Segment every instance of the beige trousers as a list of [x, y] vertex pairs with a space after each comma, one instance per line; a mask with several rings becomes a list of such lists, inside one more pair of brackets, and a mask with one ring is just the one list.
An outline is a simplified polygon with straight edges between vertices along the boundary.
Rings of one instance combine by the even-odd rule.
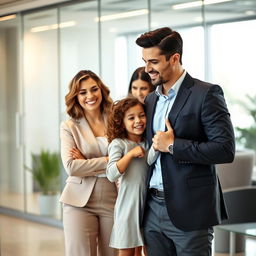
[[67, 204], [63, 204], [63, 220], [65, 240], [65, 244], [66, 256], [114, 256], [117, 254], [115, 249], [109, 247], [109, 242], [113, 224], [113, 212], [117, 194], [117, 190], [115, 184], [108, 181], [107, 178], [98, 178], [93, 191], [88, 202], [85, 207], [75, 207]]

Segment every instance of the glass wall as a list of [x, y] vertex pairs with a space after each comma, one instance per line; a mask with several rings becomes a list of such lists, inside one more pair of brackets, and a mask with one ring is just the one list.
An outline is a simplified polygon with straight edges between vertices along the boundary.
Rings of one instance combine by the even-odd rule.
[[131, 75], [136, 68], [144, 65], [142, 60], [140, 48], [135, 44], [135, 40], [139, 34], [148, 30], [148, 17], [149, 13], [147, 0], [133, 1], [116, 1], [115, 4], [111, 4], [112, 1], [108, 0], [101, 0], [100, 12], [101, 16], [100, 18], [101, 40], [101, 73], [104, 80], [110, 88], [113, 99], [118, 99], [127, 96], [128, 92], [128, 86]]
[[[175, 4], [179, 1], [172, 1], [161, 0], [157, 1], [151, 1], [151, 28], [154, 29], [167, 26], [175, 30], [179, 31], [183, 39], [183, 66], [191, 75], [200, 79], [205, 79], [205, 58], [204, 39], [203, 18], [203, 14], [201, 8], [183, 8], [187, 5], [183, 5]], [[192, 1], [182, 1], [188, 3]]]
[[211, 67], [212, 73], [211, 80], [223, 86], [230, 106], [231, 113], [234, 126], [239, 127], [247, 127], [253, 124], [254, 120], [246, 113], [246, 108], [249, 101], [246, 95], [256, 96], [256, 78], [254, 74], [255, 61], [256, 57], [256, 51], [252, 50], [256, 44], [256, 34], [250, 32], [256, 28], [256, 23], [255, 19], [250, 21], [244, 21], [213, 25], [210, 31], [211, 41]]
[[20, 17], [15, 15], [10, 15], [0, 21], [0, 205], [6, 207], [13, 209], [20, 210], [24, 210], [24, 185], [22, 159], [22, 120], [21, 97], [21, 82], [19, 69], [20, 57], [20, 40], [21, 34], [20, 23], [21, 25]]
[[[254, 72], [256, 53], [255, 42], [256, 44], [256, 36], [253, 32], [256, 27], [256, 1], [244, 1], [234, 0], [223, 3], [205, 6], [205, 16], [206, 28], [208, 32], [208, 50], [209, 54], [208, 71], [208, 81], [221, 85], [224, 91], [231, 115], [232, 122], [235, 127], [248, 128], [255, 122], [246, 109], [249, 105], [248, 95], [256, 98], [256, 88], [255, 90], [256, 78]], [[244, 146], [237, 144], [237, 150]]]
[[[24, 15], [24, 42], [23, 55], [24, 87], [23, 91], [24, 95], [24, 153], [25, 165], [30, 168], [34, 168], [37, 163], [32, 159], [32, 155], [36, 155], [39, 159], [42, 150], [46, 151], [59, 153], [59, 93], [58, 70], [58, 32], [57, 9], [42, 11]], [[26, 208], [26, 212], [37, 214], [44, 214], [44, 210], [39, 207], [42, 195], [42, 186], [38, 186], [39, 179], [30, 172], [26, 170], [26, 197], [27, 201]], [[60, 217], [60, 211], [56, 211], [53, 215]], [[46, 178], [40, 177], [41, 180]]]
[[89, 2], [73, 5], [60, 8], [60, 45], [59, 43], [60, 51], [60, 76], [61, 92], [60, 96], [61, 100], [61, 109], [62, 119], [65, 119], [65, 105], [64, 98], [68, 91], [68, 84], [78, 71], [83, 70], [91, 70], [99, 75], [99, 36], [98, 25], [95, 20], [98, 15], [98, 5], [97, 1], [91, 1]]
[[[57, 211], [51, 215], [40, 212], [39, 201], [40, 188], [27, 168], [35, 167], [41, 149], [59, 153], [59, 123], [66, 119], [64, 98], [68, 90], [68, 83], [80, 69], [90, 69], [98, 74], [109, 87], [114, 100], [126, 96], [131, 75], [135, 68], [143, 65], [141, 48], [136, 45], [135, 40], [141, 34], [149, 30], [168, 25], [181, 33], [184, 42], [183, 65], [191, 76], [214, 83], [220, 84], [223, 88], [234, 125], [239, 127], [250, 125], [252, 121], [243, 107], [247, 94], [256, 95], [254, 85], [256, 79], [253, 75], [254, 60], [256, 56], [254, 31], [256, 26], [256, 2], [232, 0], [209, 4], [213, 1], [204, 1], [191, 5], [191, 1], [157, 0], [134, 0], [129, 1], [93, 0], [89, 1], [79, 1], [22, 14], [9, 20], [0, 20], [0, 160], [0, 207], [6, 208], [40, 216], [45, 215], [59, 219], [61, 218], [60, 204], [55, 200]], [[66, 175], [63, 169], [61, 173], [63, 187]], [[59, 192], [63, 189], [59, 186]]]

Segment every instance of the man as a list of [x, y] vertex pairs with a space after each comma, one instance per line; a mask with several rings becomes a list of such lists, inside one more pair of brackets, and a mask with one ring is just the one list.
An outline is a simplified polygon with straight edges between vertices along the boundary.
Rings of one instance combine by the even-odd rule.
[[213, 226], [220, 223], [227, 215], [220, 185], [215, 168], [215, 164], [233, 162], [235, 147], [233, 130], [222, 89], [217, 85], [207, 83], [191, 77], [182, 67], [182, 51], [183, 43], [180, 34], [167, 27], [164, 27], [141, 35], [135, 42], [142, 47], [142, 53], [145, 64], [145, 70], [150, 76], [153, 84], [157, 87], [155, 91], [148, 95], [145, 101], [147, 117], [147, 126], [146, 130], [147, 140], [152, 143], [155, 151], [160, 153], [156, 161], [150, 168], [148, 183], [149, 190], [144, 215], [144, 235], [148, 256], [210, 256], [213, 236]]

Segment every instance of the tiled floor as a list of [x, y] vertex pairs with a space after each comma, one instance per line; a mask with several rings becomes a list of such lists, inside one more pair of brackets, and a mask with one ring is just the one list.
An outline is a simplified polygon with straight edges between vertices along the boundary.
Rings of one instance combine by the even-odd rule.
[[0, 214], [0, 226], [1, 256], [64, 256], [64, 241], [63, 230], [61, 229], [39, 224], [32, 222], [5, 216]]
[[[64, 256], [64, 241], [63, 230], [58, 228], [51, 227], [24, 220], [11, 217], [3, 215], [0, 215], [0, 241], [1, 251], [0, 256]], [[246, 254], [238, 254], [235, 256], [256, 256], [256, 240], [252, 239], [247, 239], [246, 244]], [[215, 256], [229, 256], [226, 254], [215, 254]]]

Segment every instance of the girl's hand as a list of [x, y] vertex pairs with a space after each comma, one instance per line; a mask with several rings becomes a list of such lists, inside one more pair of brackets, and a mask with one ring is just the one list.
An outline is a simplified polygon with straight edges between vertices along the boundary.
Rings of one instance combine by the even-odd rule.
[[140, 158], [144, 157], [145, 153], [145, 151], [141, 146], [137, 146], [135, 147], [131, 150], [128, 152], [133, 156], [131, 157]]
[[86, 159], [84, 155], [76, 148], [72, 148], [70, 151], [70, 156], [74, 159]]

